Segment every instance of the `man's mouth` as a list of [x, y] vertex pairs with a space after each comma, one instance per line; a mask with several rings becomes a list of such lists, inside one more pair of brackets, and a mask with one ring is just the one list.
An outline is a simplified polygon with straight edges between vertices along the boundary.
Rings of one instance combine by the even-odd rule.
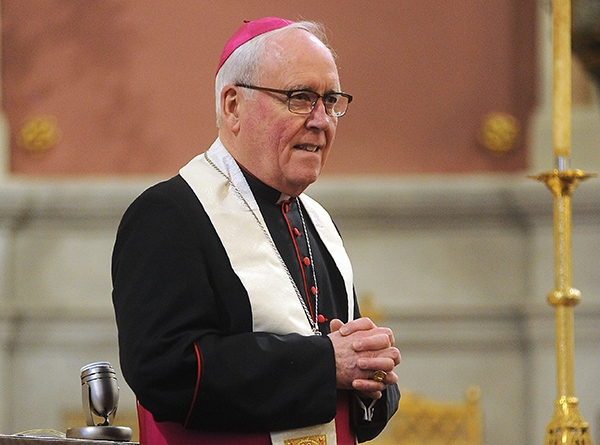
[[308, 145], [304, 145], [298, 144], [300, 145], [295, 145], [294, 148], [297, 149], [307, 151], [313, 153], [319, 150], [319, 146]]

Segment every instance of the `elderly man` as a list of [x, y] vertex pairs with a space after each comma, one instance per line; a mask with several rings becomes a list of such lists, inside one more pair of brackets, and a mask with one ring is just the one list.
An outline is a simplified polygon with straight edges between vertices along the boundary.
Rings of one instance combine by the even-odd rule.
[[340, 237], [327, 212], [302, 192], [318, 178], [334, 141], [338, 119], [345, 114], [352, 97], [341, 90], [336, 64], [320, 28], [312, 22], [296, 22], [271, 17], [245, 23], [225, 45], [217, 70], [216, 83], [218, 138], [212, 146], [181, 169], [178, 175], [145, 191], [127, 210], [119, 227], [113, 255], [113, 299], [119, 333], [121, 367], [125, 378], [139, 400], [140, 441], [150, 444], [352, 444], [376, 437], [396, 410], [399, 396], [394, 368], [401, 361], [392, 332], [360, 316], [353, 288], [352, 269]]

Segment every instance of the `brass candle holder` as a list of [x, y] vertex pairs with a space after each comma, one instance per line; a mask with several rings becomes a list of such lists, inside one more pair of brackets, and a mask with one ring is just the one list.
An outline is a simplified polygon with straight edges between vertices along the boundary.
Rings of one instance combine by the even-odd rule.
[[572, 6], [570, 0], [552, 0], [553, 47], [553, 150], [555, 167], [553, 171], [541, 174], [532, 178], [544, 182], [553, 195], [554, 255], [554, 265], [555, 287], [547, 296], [547, 301], [555, 310], [555, 326], [557, 395], [554, 414], [546, 429], [544, 445], [592, 445], [588, 424], [581, 416], [578, 409], [578, 400], [574, 393], [574, 319], [573, 308], [581, 301], [581, 292], [572, 286], [571, 239], [572, 194], [580, 182], [595, 175], [570, 168], [571, 134], [571, 110]]
[[574, 393], [574, 321], [573, 308], [582, 300], [580, 291], [572, 287], [571, 248], [571, 196], [580, 182], [595, 175], [585, 173], [579, 170], [556, 170], [538, 175], [533, 178], [544, 182], [553, 195], [554, 235], [554, 259], [555, 288], [547, 296], [548, 303], [555, 308], [556, 371], [557, 371], [557, 397], [553, 416], [547, 427], [544, 444], [549, 445], [592, 445], [589, 430], [589, 425], [581, 416], [578, 409], [578, 400]]

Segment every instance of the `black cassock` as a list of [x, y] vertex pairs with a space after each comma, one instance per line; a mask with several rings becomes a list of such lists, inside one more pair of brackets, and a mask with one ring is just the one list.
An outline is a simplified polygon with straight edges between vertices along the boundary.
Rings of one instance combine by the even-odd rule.
[[[253, 331], [251, 307], [247, 292], [232, 268], [225, 250], [207, 214], [192, 190], [182, 177], [178, 175], [148, 189], [134, 201], [125, 213], [119, 227], [113, 254], [113, 301], [118, 329], [121, 368], [127, 382], [142, 405], [153, 414], [155, 420], [176, 422], [190, 429], [249, 433], [282, 430], [329, 422], [335, 416], [337, 392], [333, 347], [327, 336], [280, 335]], [[346, 323], [348, 315], [346, 292], [341, 275], [305, 212], [306, 234], [294, 199], [277, 204], [281, 194], [245, 173], [275, 243], [303, 297], [309, 296], [308, 308], [315, 317], [314, 287], [318, 286], [318, 310], [320, 331], [327, 335], [330, 320], [337, 317]], [[369, 440], [380, 432], [398, 406], [399, 394], [397, 385], [389, 385], [382, 399], [375, 404], [375, 417], [369, 422], [362, 421], [362, 411], [351, 402], [355, 430], [359, 441]], [[313, 282], [312, 267], [315, 267], [317, 284]], [[305, 264], [307, 257], [312, 257], [314, 264]], [[307, 234], [311, 250], [308, 255]]]

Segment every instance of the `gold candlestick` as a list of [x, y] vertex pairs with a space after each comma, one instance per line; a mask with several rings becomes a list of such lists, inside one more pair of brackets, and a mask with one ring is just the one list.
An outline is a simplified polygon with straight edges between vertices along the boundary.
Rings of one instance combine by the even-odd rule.
[[545, 445], [592, 445], [588, 423], [584, 421], [578, 410], [578, 400], [574, 395], [574, 322], [573, 309], [581, 300], [580, 291], [572, 287], [571, 250], [571, 196], [580, 182], [594, 175], [587, 174], [579, 170], [570, 170], [571, 104], [571, 0], [552, 0], [553, 24], [553, 149], [555, 168], [552, 172], [544, 173], [533, 178], [544, 181], [553, 195], [554, 235], [554, 264], [555, 288], [548, 295], [547, 300], [555, 309], [555, 321], [557, 397], [554, 414], [546, 429]]
[[574, 322], [573, 309], [581, 300], [580, 291], [572, 287], [571, 250], [571, 195], [581, 181], [595, 175], [587, 174], [579, 170], [560, 171], [556, 169], [551, 172], [541, 174], [533, 178], [544, 181], [553, 195], [554, 233], [554, 262], [555, 288], [547, 296], [547, 302], [555, 308], [555, 327], [557, 398], [553, 417], [547, 426], [544, 445], [592, 445], [589, 430], [589, 425], [581, 416], [578, 410], [578, 399], [574, 395]]

